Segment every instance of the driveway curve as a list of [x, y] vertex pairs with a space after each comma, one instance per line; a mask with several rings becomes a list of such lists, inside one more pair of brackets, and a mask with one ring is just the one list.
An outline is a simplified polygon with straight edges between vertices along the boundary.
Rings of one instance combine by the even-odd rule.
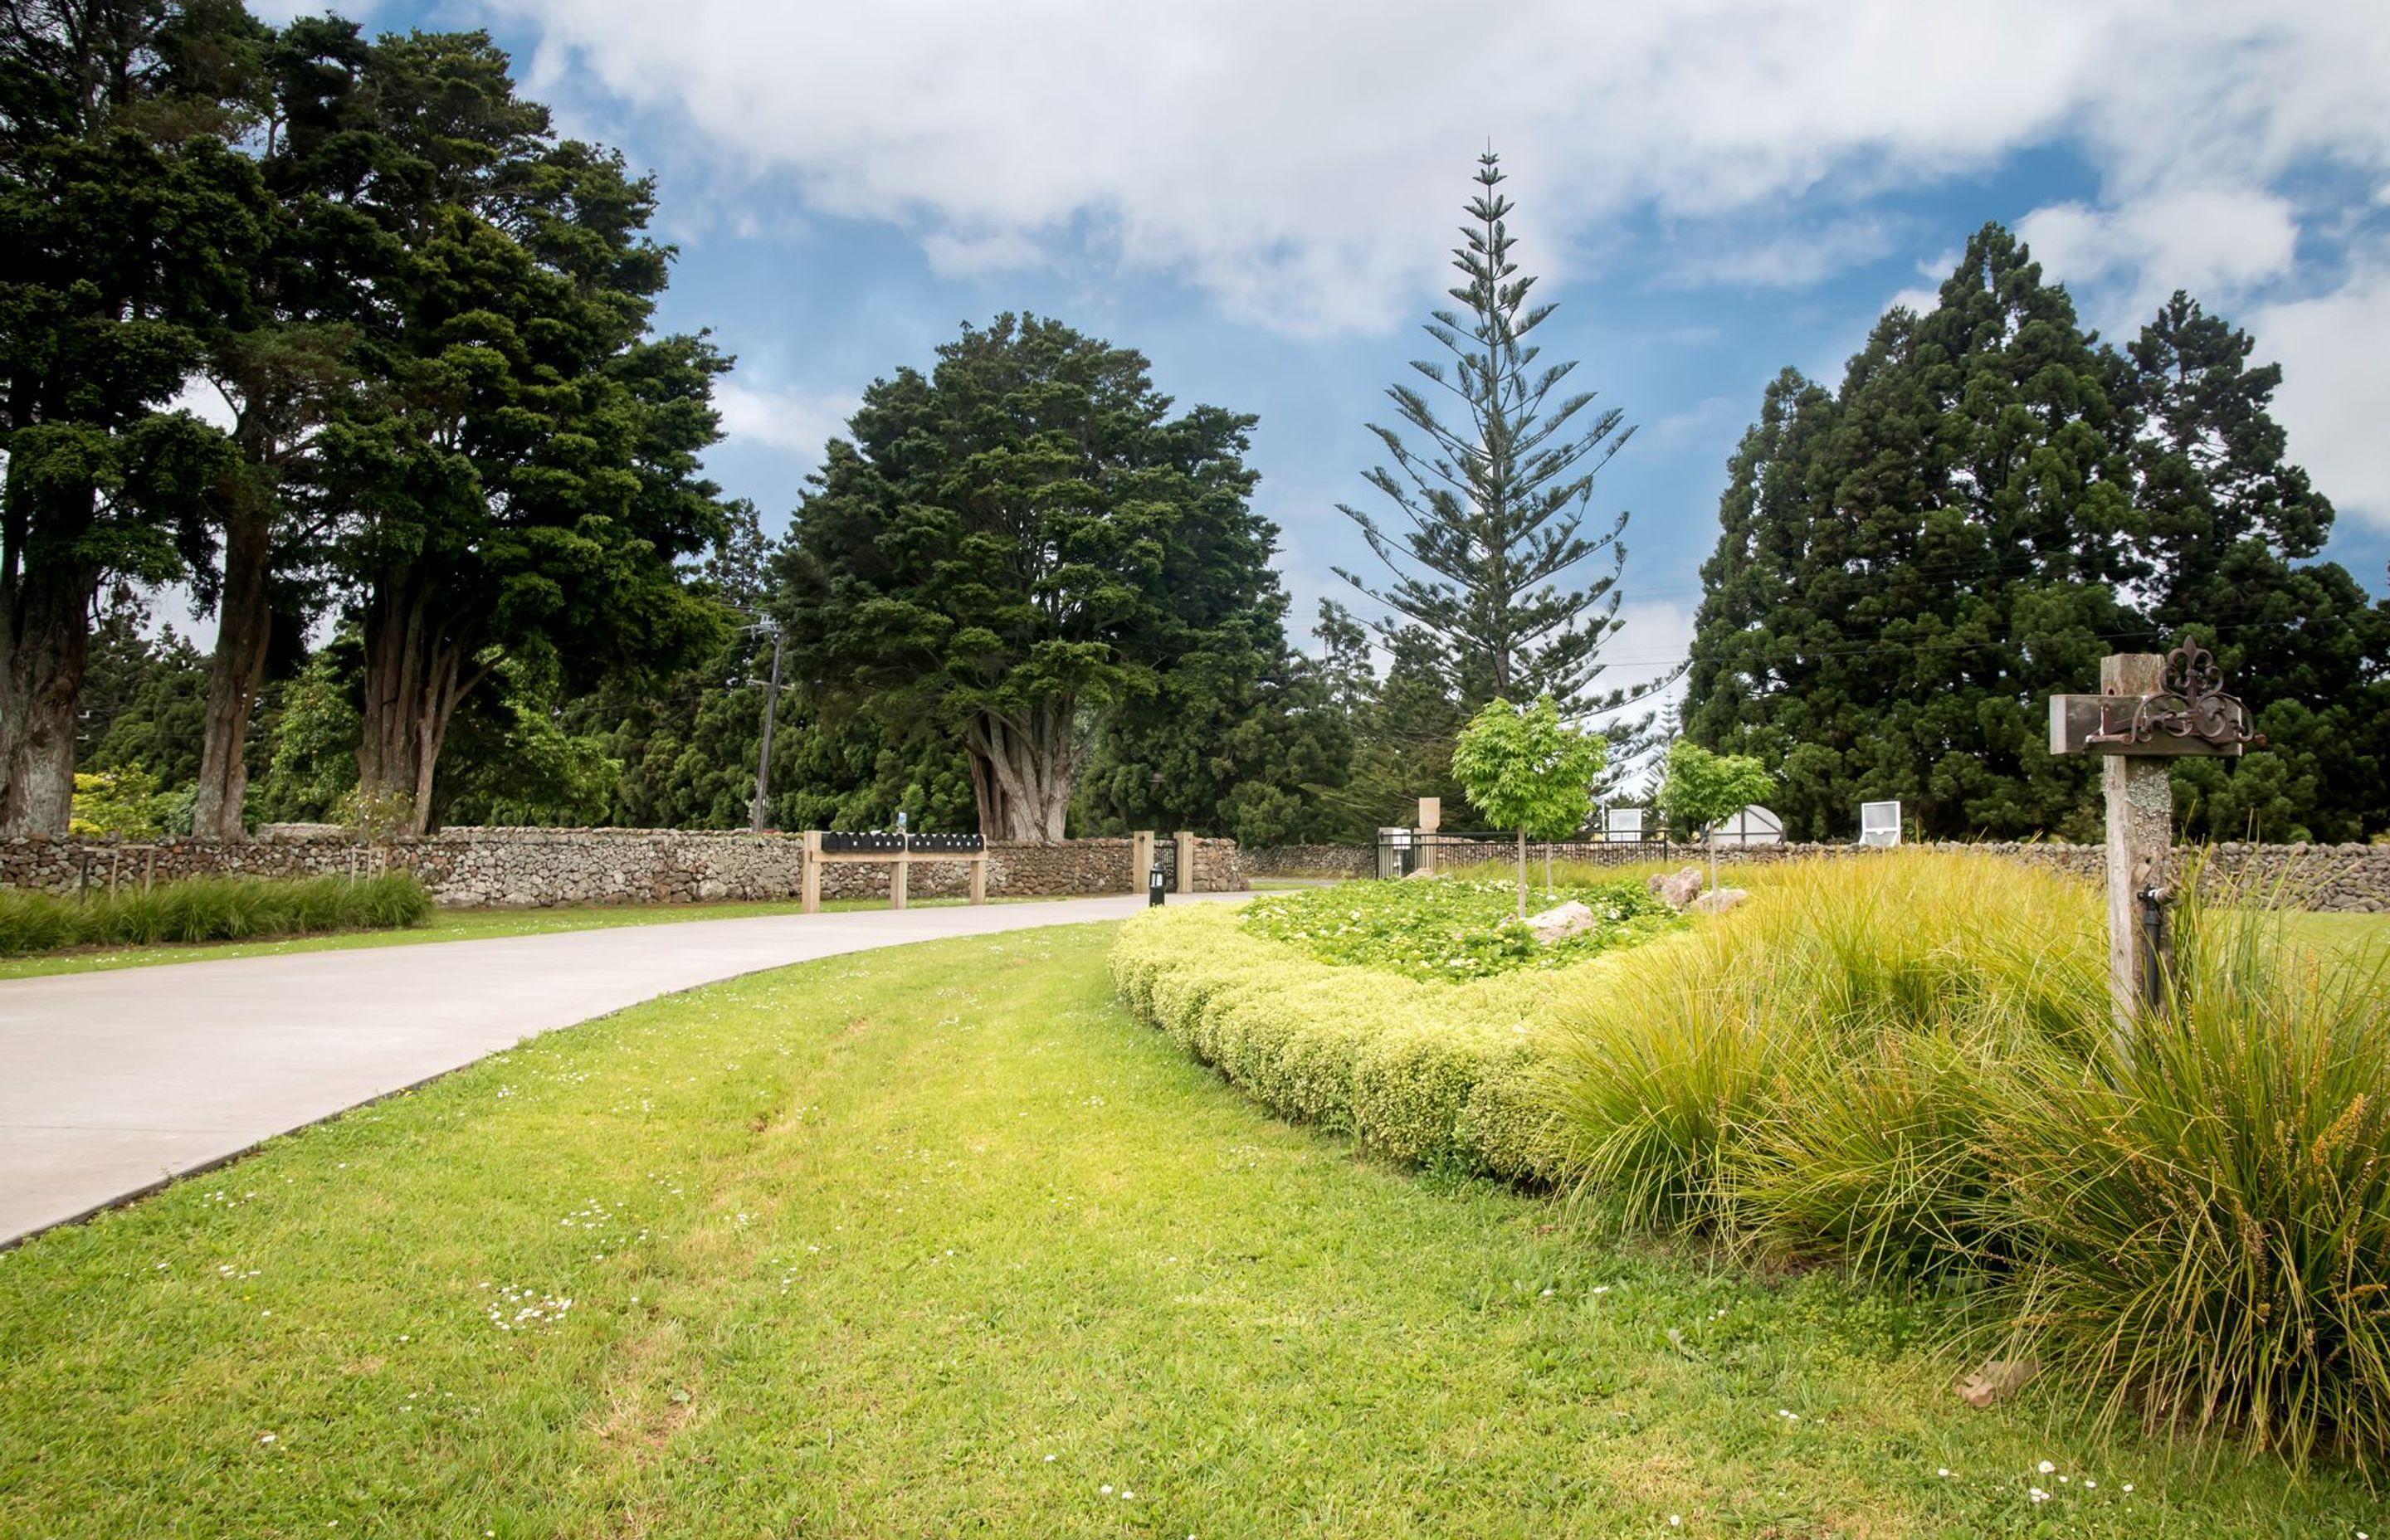
[[528, 1037], [658, 996], [745, 973], [841, 954], [918, 942], [1130, 917], [1146, 901], [1127, 896], [1034, 903], [673, 922], [524, 936], [214, 960], [0, 982], [0, 1246], [146, 1193], [172, 1179], [224, 1161], [271, 1137], [447, 1072]]

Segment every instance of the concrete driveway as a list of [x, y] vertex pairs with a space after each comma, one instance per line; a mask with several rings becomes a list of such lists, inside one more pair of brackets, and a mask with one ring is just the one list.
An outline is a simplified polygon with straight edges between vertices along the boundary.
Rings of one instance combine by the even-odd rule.
[[885, 945], [1129, 917], [1145, 904], [1142, 895], [1111, 898], [667, 923], [539, 935], [215, 960], [0, 982], [0, 1245], [149, 1191], [170, 1178], [227, 1160], [263, 1140], [457, 1068], [528, 1037], [660, 995], [759, 969]]

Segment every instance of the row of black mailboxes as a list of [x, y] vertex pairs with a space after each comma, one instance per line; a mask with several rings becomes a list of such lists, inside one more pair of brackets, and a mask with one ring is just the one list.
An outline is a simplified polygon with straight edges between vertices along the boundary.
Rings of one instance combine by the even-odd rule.
[[893, 853], [978, 854], [985, 850], [985, 839], [980, 834], [922, 833], [905, 834], [877, 831], [825, 831], [820, 838], [820, 848], [825, 853], [844, 854]]

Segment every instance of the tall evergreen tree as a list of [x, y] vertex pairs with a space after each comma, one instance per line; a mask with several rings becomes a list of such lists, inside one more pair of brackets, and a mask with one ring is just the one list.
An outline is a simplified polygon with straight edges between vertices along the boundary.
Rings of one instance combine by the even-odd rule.
[[1401, 382], [1388, 389], [1402, 428], [1371, 426], [1394, 462], [1366, 474], [1401, 518], [1392, 528], [1366, 511], [1341, 505], [1394, 578], [1381, 588], [1340, 568], [1339, 573], [1393, 612], [1381, 628], [1388, 638], [1407, 625], [1433, 644], [1438, 664], [1466, 712], [1497, 696], [1526, 699], [1548, 693], [1571, 712], [1621, 704], [1630, 692], [1597, 693], [1600, 648], [1616, 628], [1625, 513], [1590, 537], [1584, 524], [1596, 474], [1632, 435], [1615, 408], [1587, 415], [1591, 393], [1553, 395], [1576, 367], [1574, 362], [1538, 366], [1540, 348], [1529, 339], [1554, 308], [1530, 300], [1535, 278], [1519, 274], [1497, 156], [1483, 155], [1454, 263], [1467, 281], [1448, 291], [1460, 309], [1435, 311], [1424, 329], [1451, 357], [1411, 366], [1439, 397]]
[[115, 577], [155, 583], [180, 575], [206, 552], [207, 526], [232, 457], [221, 433], [169, 405], [201, 356], [204, 327], [239, 302], [240, 272], [256, 250], [263, 196], [252, 164], [225, 145], [242, 127], [238, 40], [252, 27], [237, 5], [143, 0], [28, 0], [0, 8], [0, 448], [7, 461], [0, 500], [0, 834], [63, 833], [70, 819], [77, 703], [87, 659], [89, 614], [102, 584]]
[[2047, 754], [2042, 701], [2053, 691], [2080, 688], [2100, 657], [2140, 624], [2117, 594], [2131, 571], [2132, 470], [2123, 449], [2123, 363], [2081, 330], [2064, 289], [2045, 282], [2024, 245], [1995, 225], [1975, 234], [1931, 314], [1889, 313], [1830, 403], [1793, 376], [1770, 390], [1770, 410], [1744, 442], [1722, 508], [1722, 542], [1704, 575], [1715, 586], [1698, 616], [1685, 730], [1706, 747], [1756, 752], [1783, 772], [1787, 828], [1810, 837], [1847, 837], [1861, 799], [1894, 798], [1930, 833], [1958, 836], [2091, 831], [2084, 761]]

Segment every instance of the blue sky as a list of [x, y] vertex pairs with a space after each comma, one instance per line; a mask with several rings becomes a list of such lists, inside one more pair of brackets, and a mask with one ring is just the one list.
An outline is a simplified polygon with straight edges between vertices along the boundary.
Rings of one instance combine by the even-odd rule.
[[1111, 0], [890, 0], [836, 6], [734, 0], [436, 0], [364, 7], [372, 28], [488, 26], [567, 132], [609, 142], [661, 178], [661, 235], [681, 248], [662, 324], [710, 329], [741, 361], [722, 397], [729, 436], [709, 462], [723, 485], [783, 520], [820, 448], [867, 383], [1005, 308], [1046, 313], [1147, 353], [1165, 391], [1257, 415], [1258, 507], [1279, 524], [1298, 630], [1367, 554], [1336, 502], [1364, 503], [1385, 386], [1431, 348], [1417, 325], [1438, 302], [1476, 153], [1489, 140], [1503, 152], [1522, 262], [1560, 306], [1540, 340], [1639, 430], [1597, 486], [1593, 515], [1630, 512], [1620, 674], [1642, 675], [1682, 655], [1728, 454], [1772, 375], [1788, 364], [1831, 381], [1889, 302], [1925, 302], [1969, 232], [1989, 218], [2019, 227], [2091, 320], [2116, 336], [2177, 285], [2248, 327], [2289, 373], [2280, 410], [2299, 457], [2342, 510], [2332, 554], [2380, 593], [2390, 554], [2390, 6], [2044, 3], [1978, 6], [1737, 0], [1642, 9], [1521, 0], [1491, 11], [1392, 0], [1233, 0], [1162, 9]]

